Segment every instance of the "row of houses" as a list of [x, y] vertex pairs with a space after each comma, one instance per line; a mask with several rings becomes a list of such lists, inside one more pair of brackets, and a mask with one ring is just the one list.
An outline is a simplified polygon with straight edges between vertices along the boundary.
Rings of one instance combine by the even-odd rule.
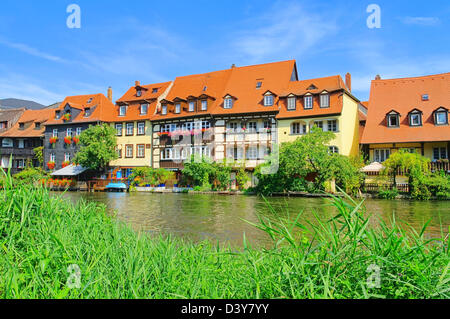
[[[120, 170], [123, 176], [128, 176], [133, 168], [145, 166], [181, 171], [184, 161], [194, 154], [211, 158], [216, 161], [227, 160], [237, 166], [243, 165], [249, 173], [271, 153], [275, 145], [294, 140], [310, 131], [313, 125], [335, 133], [336, 138], [328, 145], [331, 152], [353, 157], [361, 151], [372, 161], [384, 162], [392, 152], [402, 148], [421, 153], [435, 161], [448, 159], [450, 143], [450, 130], [448, 123], [450, 73], [416, 78], [383, 80], [378, 77], [372, 82], [369, 102], [361, 102], [352, 94], [350, 73], [346, 75], [344, 81], [340, 75], [304, 80], [299, 80], [295, 59], [280, 62], [241, 67], [232, 66], [228, 69], [196, 75], [181, 76], [170, 82], [143, 85], [138, 81], [119, 99], [113, 103], [111, 87], [106, 96], [99, 94], [66, 97], [57, 109], [29, 110], [16, 110], [16, 115], [0, 113], [1, 167], [13, 166], [13, 170], [21, 170], [29, 160], [37, 165], [32, 149], [41, 144], [44, 148], [44, 160], [46, 169], [59, 169], [69, 164], [79, 148], [78, 137], [88, 126], [107, 123], [116, 130], [118, 159], [110, 163], [114, 175]], [[11, 153], [13, 163], [9, 162]]]

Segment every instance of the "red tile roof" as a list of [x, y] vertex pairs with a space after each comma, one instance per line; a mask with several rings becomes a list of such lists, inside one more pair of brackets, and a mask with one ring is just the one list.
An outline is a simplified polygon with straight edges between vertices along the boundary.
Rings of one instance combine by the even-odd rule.
[[[361, 142], [362, 144], [381, 143], [419, 142], [442, 141], [450, 141], [450, 125], [436, 126], [434, 123], [433, 111], [441, 107], [450, 109], [450, 73], [441, 74], [419, 77], [382, 80], [372, 80], [366, 126]], [[423, 125], [419, 127], [410, 127], [408, 121], [408, 113], [415, 108], [423, 112], [422, 119]], [[400, 114], [400, 124], [399, 128], [388, 128], [386, 124], [386, 114], [393, 109]], [[428, 94], [429, 100], [424, 102], [421, 95]]]
[[[164, 94], [165, 94], [172, 82], [163, 82], [165, 83], [160, 83], [144, 85], [132, 86], [121, 98], [117, 100], [114, 112], [110, 113], [106, 119], [110, 122], [121, 122], [128, 121], [147, 120], [151, 118], [155, 112], [158, 103], [158, 99]], [[119, 105], [127, 105], [125, 116], [119, 116]], [[141, 115], [140, 110], [141, 104], [148, 104], [147, 114]], [[136, 94], [138, 88], [142, 89], [142, 94], [139, 98]]]
[[[39, 110], [26, 110], [19, 119], [14, 126], [0, 135], [0, 136], [5, 137], [39, 137], [43, 135], [45, 129], [45, 125], [48, 120], [54, 116], [54, 109], [41, 109]], [[25, 124], [23, 130], [19, 127], [21, 123]], [[41, 124], [39, 128], [34, 125], [37, 123]]]
[[[288, 86], [281, 92], [280, 107], [280, 111], [277, 117], [278, 119], [300, 117], [304, 117], [317, 116], [331, 114], [338, 114], [342, 112], [343, 100], [340, 93], [347, 90], [345, 84], [340, 75], [334, 76], [296, 81], [289, 82]], [[317, 95], [325, 91], [330, 94], [329, 108], [320, 108], [320, 100]], [[303, 96], [308, 93], [313, 94], [313, 109], [305, 109], [303, 105]], [[294, 94], [297, 98], [296, 110], [287, 110], [287, 97]]]
[[[57, 109], [52, 109], [53, 113], [53, 119], [47, 122], [46, 125], [65, 124], [61, 116], [60, 120], [55, 118], [55, 112], [58, 110], [62, 112], [67, 104], [68, 104], [72, 107], [83, 111], [79, 115], [71, 119], [68, 123], [83, 123], [103, 121], [107, 122], [115, 111], [115, 105], [107, 98], [103, 94], [99, 93], [99, 94], [82, 95], [66, 97]], [[84, 115], [84, 108], [90, 108], [91, 112], [90, 116], [86, 117]]]

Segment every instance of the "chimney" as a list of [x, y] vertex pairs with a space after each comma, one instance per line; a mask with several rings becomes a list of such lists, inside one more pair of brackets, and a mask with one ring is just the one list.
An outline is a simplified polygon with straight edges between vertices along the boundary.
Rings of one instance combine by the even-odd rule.
[[381, 77], [378, 73], [375, 78], [375, 80], [381, 80]]
[[107, 97], [112, 103], [113, 97], [113, 92], [111, 86], [109, 86], [107, 92]]
[[140, 81], [135, 81], [135, 86], [137, 86], [135, 87], [140, 86]]
[[231, 68], [235, 68], [236, 66], [237, 65], [233, 64], [232, 63]]
[[352, 89], [351, 84], [351, 74], [349, 73], [348, 72], [345, 76], [345, 83], [349, 91], [351, 92]]

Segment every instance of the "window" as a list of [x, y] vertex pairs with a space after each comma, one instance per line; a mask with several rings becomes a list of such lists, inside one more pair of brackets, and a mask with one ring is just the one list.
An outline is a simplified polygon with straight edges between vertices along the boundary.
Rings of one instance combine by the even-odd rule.
[[61, 116], [61, 113], [58, 109], [55, 113], [56, 120], [57, 118], [58, 120]]
[[258, 158], [258, 148], [255, 146], [251, 146], [247, 149], [247, 153], [246, 155], [247, 159], [253, 160]]
[[84, 117], [89, 117], [91, 113], [91, 112], [90, 108], [85, 108], [84, 113]]
[[264, 98], [264, 106], [272, 106], [274, 103], [274, 99], [273, 95], [265, 95]]
[[227, 148], [227, 158], [235, 160], [238, 160], [243, 159], [243, 148], [241, 147], [231, 147]]
[[326, 108], [330, 106], [329, 103], [329, 94], [321, 94], [320, 97], [320, 107], [325, 108]]
[[140, 135], [145, 135], [145, 122], [139, 122], [137, 125], [137, 134]]
[[433, 160], [436, 161], [442, 159], [448, 159], [447, 148], [443, 147], [439, 147], [441, 148], [435, 147], [437, 148], [433, 148]]
[[55, 162], [56, 161], [56, 157], [54, 153], [51, 153], [50, 156], [50, 162]]
[[263, 128], [265, 129], [269, 129], [271, 128], [271, 124], [270, 121], [264, 121], [263, 124]]
[[438, 125], [444, 125], [448, 124], [448, 112], [447, 110], [443, 110], [441, 111], [436, 111], [435, 114], [435, 124]]
[[312, 109], [313, 107], [313, 96], [311, 95], [309, 95], [304, 97], [304, 108], [307, 109]]
[[13, 147], [13, 140], [9, 138], [4, 138], [2, 141], [2, 147]]
[[329, 149], [329, 153], [332, 154], [339, 154], [339, 150], [338, 147], [334, 146], [330, 146]]
[[181, 111], [181, 104], [177, 103], [175, 106], [175, 113], [180, 113]]
[[18, 148], [23, 149], [25, 145], [23, 144], [25, 144], [23, 139], [19, 139], [18, 142]]
[[66, 131], [66, 136], [67, 136], [70, 137], [68, 136], [72, 137], [72, 128], [67, 128]]
[[141, 97], [142, 95], [142, 90], [141, 89], [137, 89], [136, 94], [137, 97]]
[[389, 114], [388, 113], [387, 118], [388, 127], [399, 127], [399, 115], [397, 114]]
[[25, 125], [25, 123], [19, 123], [19, 129], [24, 129]]
[[429, 95], [427, 94], [423, 94], [422, 97], [422, 101], [428, 101], [429, 99]]
[[323, 121], [314, 121], [314, 126], [318, 126], [317, 127], [323, 130]]
[[40, 123], [36, 122], [35, 125], [35, 129], [40, 129]]
[[25, 160], [23, 159], [18, 159], [16, 163], [16, 167], [20, 169], [25, 167]]
[[71, 158], [70, 153], [65, 153], [64, 156], [64, 161], [66, 162], [70, 162]]
[[390, 155], [390, 149], [376, 149], [374, 152], [374, 161], [377, 162], [381, 163], [388, 159]]
[[410, 126], [421, 126], [422, 124], [421, 113], [419, 112], [413, 112], [409, 114], [409, 118]]
[[338, 131], [337, 120], [328, 120], [327, 123], [327, 130], [332, 132], [336, 132]]
[[123, 105], [119, 107], [119, 116], [125, 116], [126, 112], [126, 107], [127, 106]]
[[125, 157], [128, 158], [132, 158], [133, 156], [133, 145], [126, 145], [126, 152]]
[[233, 105], [233, 101], [232, 98], [226, 98], [224, 102], [224, 108], [227, 109], [231, 109]]
[[146, 115], [148, 111], [148, 104], [141, 104], [140, 107], [140, 114], [142, 115]]
[[202, 100], [201, 103], [201, 109], [202, 111], [206, 111], [207, 109], [207, 100]]
[[158, 88], [153, 88], [152, 91], [153, 95], [154, 94], [158, 92]]
[[168, 160], [172, 159], [172, 149], [168, 148], [165, 148], [161, 153], [161, 159], [164, 160]]
[[144, 144], [141, 144], [137, 145], [137, 158], [145, 158], [145, 146]]
[[82, 128], [81, 127], [77, 127], [76, 130], [76, 136], [80, 136], [82, 132]]
[[295, 110], [296, 108], [296, 97], [288, 97], [287, 102], [289, 103], [287, 103], [288, 105], [287, 106], [288, 110]]
[[167, 105], [162, 105], [162, 115], [166, 115], [167, 113]]
[[292, 123], [291, 126], [291, 134], [293, 135], [306, 134], [306, 124], [298, 123]]
[[248, 132], [252, 133], [257, 131], [257, 123], [255, 122], [249, 122], [248, 125], [247, 130], [248, 128]]
[[122, 149], [118, 147], [117, 146], [116, 150], [118, 158], [122, 158]]
[[195, 108], [195, 103], [194, 101], [190, 101], [189, 104], [189, 112], [194, 112]]
[[260, 81], [258, 81], [256, 85], [257, 90], [258, 89], [262, 87], [262, 82]]
[[208, 129], [212, 126], [211, 125], [209, 121], [202, 121], [202, 129]]
[[123, 133], [122, 132], [123, 126], [122, 128], [122, 123], [117, 123], [116, 125], [115, 123], [116, 135], [118, 136], [122, 136]]
[[238, 128], [238, 123], [236, 122], [229, 122], [228, 124], [227, 122], [227, 127], [229, 132], [237, 132]]
[[53, 129], [52, 136], [53, 137], [58, 137], [58, 129]]
[[126, 126], [126, 135], [129, 136], [134, 135], [134, 123], [127, 123]]

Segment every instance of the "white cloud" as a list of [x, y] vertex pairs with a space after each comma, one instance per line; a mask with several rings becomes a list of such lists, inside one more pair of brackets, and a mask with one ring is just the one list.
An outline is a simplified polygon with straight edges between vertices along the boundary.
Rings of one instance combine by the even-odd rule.
[[10, 48], [18, 50], [24, 53], [51, 61], [56, 62], [65, 62], [65, 60], [60, 57], [43, 52], [35, 48], [31, 47], [26, 44], [13, 42], [0, 38], [0, 44], [1, 44]]
[[338, 29], [335, 19], [331, 19], [314, 13], [314, 11], [305, 9], [296, 3], [288, 3], [282, 2], [267, 10], [268, 14], [260, 16], [247, 22], [247, 26], [235, 36], [235, 40], [233, 44], [236, 54], [245, 56], [251, 63], [260, 62], [264, 62], [281, 57], [286, 57], [301, 56], [322, 41], [325, 37], [330, 36], [336, 33]]
[[405, 18], [401, 18], [401, 19], [404, 24], [413, 25], [432, 26], [436, 25], [440, 23], [440, 19], [436, 17], [403, 17]]

